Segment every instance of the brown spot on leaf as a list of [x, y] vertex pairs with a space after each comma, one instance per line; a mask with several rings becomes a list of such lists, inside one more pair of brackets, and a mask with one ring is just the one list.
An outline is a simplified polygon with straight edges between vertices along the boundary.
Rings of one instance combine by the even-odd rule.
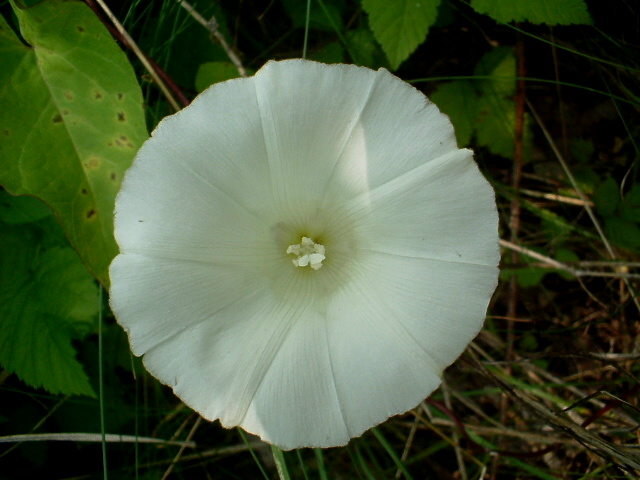
[[101, 161], [99, 157], [90, 157], [84, 164], [84, 166], [88, 169], [96, 169], [100, 166], [101, 162]]
[[87, 212], [86, 217], [89, 219], [94, 218], [97, 214], [96, 210], [95, 209], [91, 209]]
[[87, 195], [88, 194], [88, 190], [86, 188], [82, 188], [81, 192], [83, 195]]
[[101, 91], [97, 90], [95, 91], [94, 92], [94, 98], [98, 100], [99, 100], [103, 98], [103, 93]]
[[122, 99], [123, 101], [124, 95], [123, 93], [117, 93], [117, 99], [121, 101]]
[[70, 113], [69, 110], [63, 109], [61, 112], [63, 116], [65, 116], [69, 114]]
[[121, 135], [121, 136], [115, 139], [115, 142], [116, 146], [123, 148], [134, 148], [134, 143], [129, 140], [127, 136], [123, 135]]
[[75, 27], [77, 28], [78, 32], [84, 33], [83, 32], [85, 31], [84, 27], [80, 26]]
[[53, 123], [61, 123], [62, 121], [62, 116], [60, 114], [56, 114], [52, 119]]
[[118, 121], [121, 122], [126, 122], [126, 116], [124, 112], [118, 112], [117, 115]]
[[73, 97], [73, 92], [69, 91], [66, 91], [64, 95], [67, 100], [73, 100], [74, 96]]
[[117, 176], [116, 172], [111, 172], [110, 174], [110, 178], [112, 181], [116, 181], [117, 180]]

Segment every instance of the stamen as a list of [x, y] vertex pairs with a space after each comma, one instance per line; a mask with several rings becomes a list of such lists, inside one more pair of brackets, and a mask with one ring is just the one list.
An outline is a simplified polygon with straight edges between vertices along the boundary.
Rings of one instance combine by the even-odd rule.
[[318, 270], [323, 266], [322, 262], [325, 258], [325, 248], [323, 245], [316, 243], [310, 238], [306, 237], [302, 237], [300, 244], [287, 246], [286, 254], [294, 254], [298, 257], [292, 260], [295, 266], [302, 267], [310, 266], [314, 270]]

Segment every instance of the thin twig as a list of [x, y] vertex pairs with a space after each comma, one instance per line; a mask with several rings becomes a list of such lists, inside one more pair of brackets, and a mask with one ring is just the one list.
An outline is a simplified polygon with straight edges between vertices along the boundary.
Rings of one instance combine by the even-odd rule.
[[[509, 219], [510, 241], [517, 244], [520, 228], [521, 201], [519, 196], [524, 160], [524, 129], [525, 83], [524, 78], [526, 73], [525, 68], [524, 44], [521, 35], [518, 35], [516, 45], [517, 74], [515, 99], [514, 151], [511, 178], [511, 186], [515, 194], [511, 200]], [[508, 296], [507, 317], [512, 318], [517, 317], [518, 294], [518, 280], [515, 275], [510, 278], [508, 289]], [[506, 359], [510, 360], [514, 357], [515, 327], [514, 321], [507, 321]], [[502, 394], [500, 404], [500, 415], [501, 423], [506, 424], [509, 406], [509, 396]], [[491, 479], [495, 479], [500, 459], [498, 455], [493, 459]], [[515, 266], [518, 262], [518, 253], [512, 249], [510, 257], [511, 264]], [[501, 449], [505, 446], [500, 444]]]
[[[417, 431], [419, 419], [416, 415], [413, 421], [404, 447], [403, 452], [400, 459], [403, 464], [407, 461], [410, 450]], [[398, 468], [395, 475], [395, 479], [400, 479], [403, 474], [402, 470]]]
[[[579, 206], [584, 206], [583, 200], [577, 198], [560, 195], [551, 193], [547, 193], [539, 192], [521, 188], [520, 193], [536, 198], [542, 198], [560, 203]], [[593, 206], [593, 202], [590, 202], [590, 205]]]
[[[55, 441], [65, 441], [80, 442], [97, 443], [103, 441], [103, 436], [99, 433], [43, 433], [39, 434], [24, 434], [4, 436], [0, 437], [0, 443]], [[133, 435], [105, 434], [104, 438], [107, 443], [145, 443], [163, 445], [168, 445], [195, 448], [196, 446], [195, 442], [187, 441], [172, 441], [149, 437], [142, 437]]]
[[177, 0], [180, 6], [184, 8], [195, 20], [208, 30], [211, 34], [220, 44], [225, 51], [227, 55], [242, 77], [247, 77], [247, 72], [240, 59], [236, 53], [235, 53], [222, 34], [219, 29], [219, 25], [215, 16], [211, 16], [208, 21], [189, 3], [185, 0]]
[[603, 439], [567, 418], [565, 412], [552, 411], [548, 407], [519, 389], [515, 388], [507, 383], [493, 372], [486, 368], [482, 362], [469, 350], [470, 355], [475, 358], [475, 370], [486, 379], [500, 387], [503, 392], [507, 393], [514, 402], [521, 405], [553, 428], [570, 436], [594, 453], [608, 461], [612, 461], [630, 473], [634, 470], [640, 471], [640, 456], [630, 448], [619, 445], [615, 445]]
[[[462, 480], [468, 480], [468, 476], [465, 463], [460, 444], [460, 433], [456, 430], [452, 430], [452, 436], [454, 443], [454, 450], [458, 467], [458, 471]], [[449, 388], [447, 383], [444, 379], [441, 385], [441, 389], [446, 408], [453, 412], [451, 401]]]
[[179, 111], [181, 108], [170, 91], [155, 70], [145, 55], [140, 49], [136, 43], [123, 26], [107, 6], [103, 0], [94, 0], [100, 7], [112, 23], [116, 29], [125, 40], [151, 76], [171, 105], [175, 111]]
[[[577, 194], [584, 203], [584, 207], [602, 241], [611, 259], [615, 260], [617, 257], [600, 224], [586, 196], [582, 191], [558, 148], [542, 120], [531, 103], [527, 100], [528, 107], [550, 146]], [[627, 278], [622, 277], [628, 289], [634, 303], [640, 313], [640, 301], [637, 296], [635, 290]]]
[[[33, 433], [41, 427], [46, 421], [48, 419], [68, 400], [68, 397], [65, 397], [58, 402], [48, 411], [46, 415], [35, 424], [31, 429], [29, 434], [22, 435], [22, 436], [35, 435], [39, 435]], [[0, 454], [0, 458], [4, 457], [12, 451], [20, 446], [21, 442], [18, 442]], [[100, 433], [100, 439], [102, 442], [102, 436]], [[0, 443], [2, 438], [8, 438], [6, 437], [0, 437]]]
[[[186, 447], [187, 446], [181, 446], [178, 452], [169, 466], [163, 475], [161, 480], [166, 480], [170, 475], [175, 467], [176, 464], [180, 459]], [[198, 416], [192, 428], [187, 436], [185, 440], [186, 443], [190, 443], [192, 438], [200, 424], [202, 420], [202, 416]]]
[[[521, 246], [506, 240], [500, 239], [499, 242], [501, 246], [510, 250], [537, 260], [541, 262], [548, 268], [558, 269], [568, 273], [576, 277], [597, 277], [612, 278], [635, 279], [640, 279], [640, 274], [627, 273], [622, 271], [625, 267], [623, 264], [615, 265], [616, 272], [600, 272], [576, 269], [567, 264], [558, 261], [552, 258], [539, 253], [533, 250]], [[505, 317], [508, 318], [517, 318], [515, 317]]]

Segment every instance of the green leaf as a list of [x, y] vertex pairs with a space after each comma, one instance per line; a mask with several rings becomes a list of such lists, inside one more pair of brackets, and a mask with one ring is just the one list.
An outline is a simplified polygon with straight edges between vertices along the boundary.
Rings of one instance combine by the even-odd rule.
[[458, 81], [454, 81], [438, 86], [437, 90], [430, 95], [430, 99], [439, 107], [441, 111], [449, 116], [455, 128], [458, 145], [462, 147], [469, 145], [475, 126], [475, 114], [477, 109], [478, 95], [470, 81], [462, 80]]
[[311, 59], [315, 61], [329, 64], [344, 63], [344, 52], [343, 48], [341, 44], [337, 42], [331, 42], [320, 49], [316, 51], [312, 54]]
[[346, 35], [347, 49], [354, 63], [361, 66], [365, 66], [374, 69], [384, 66], [389, 67], [388, 62], [384, 53], [375, 39], [371, 31], [365, 28], [348, 31]]
[[240, 77], [240, 75], [236, 67], [231, 62], [207, 62], [200, 65], [196, 74], [195, 82], [195, 86], [198, 92], [202, 92], [211, 85], [227, 80]]
[[[506, 281], [515, 275], [517, 280], [518, 285], [524, 288], [536, 286], [540, 284], [546, 275], [556, 271], [539, 265], [538, 261], [524, 254], [518, 254], [518, 261], [519, 265], [507, 266], [501, 269], [500, 276], [501, 280]], [[542, 249], [534, 247], [527, 247], [534, 251], [545, 254]]]
[[618, 216], [605, 218], [605, 233], [610, 241], [621, 247], [633, 250], [637, 250], [640, 249], [640, 227], [635, 223]]
[[624, 197], [622, 207], [622, 215], [625, 219], [633, 222], [640, 223], [640, 184], [635, 184]]
[[488, 15], [499, 22], [522, 22], [526, 21], [536, 24], [558, 25], [581, 24], [591, 24], [592, 20], [589, 14], [586, 3], [582, 0], [471, 0], [471, 5], [477, 12]]
[[390, 2], [386, 0], [363, 0], [362, 4], [364, 9], [368, 14], [371, 28], [376, 38], [381, 45], [389, 60], [393, 69], [397, 69], [404, 60], [425, 40], [430, 27], [434, 25], [437, 19], [438, 7], [441, 0], [395, 0]]
[[503, 281], [508, 281], [515, 275], [519, 286], [526, 288], [536, 286], [540, 284], [546, 274], [550, 273], [549, 269], [538, 267], [533, 267], [523, 266], [525, 267], [515, 268], [506, 267], [500, 270], [500, 279]]
[[43, 388], [55, 394], [96, 396], [81, 365], [75, 358], [76, 353], [71, 343], [74, 338], [82, 338], [93, 329], [95, 317], [98, 307], [98, 290], [93, 280], [80, 261], [75, 251], [69, 247], [54, 246], [43, 250], [39, 236], [41, 232], [33, 224], [21, 225], [3, 225], [0, 235], [0, 242], [3, 246], [3, 254], [0, 259], [0, 364], [9, 372], [16, 373], [21, 380], [34, 387]]
[[[481, 93], [476, 106], [476, 137], [479, 145], [487, 147], [492, 153], [508, 158], [513, 156], [515, 145], [515, 130], [516, 116], [514, 98], [516, 84], [515, 73], [515, 57], [511, 49], [506, 47], [495, 49], [487, 53], [479, 62], [474, 72], [478, 76], [491, 78], [479, 80], [477, 85]], [[529, 116], [525, 114], [524, 137], [524, 153], [525, 161], [529, 158], [532, 150], [532, 137]]]
[[10, 193], [34, 195], [50, 206], [61, 223], [71, 243], [93, 275], [104, 284], [108, 285], [108, 265], [117, 252], [117, 246], [113, 237], [113, 206], [123, 175], [141, 144], [147, 137], [140, 89], [131, 66], [106, 29], [85, 4], [74, 1], [48, 0], [28, 9], [14, 8], [25, 44], [14, 33], [4, 19], [0, 17], [0, 109], [0, 157], [3, 161], [0, 182]]
[[515, 271], [518, 285], [524, 288], [536, 286], [540, 284], [545, 276], [550, 270], [539, 267], [524, 267], [519, 269]]
[[[337, 29], [341, 29], [343, 25], [342, 18], [342, 13], [345, 5], [343, 1], [327, 0], [323, 0], [324, 7], [316, 0], [311, 1], [309, 20], [309, 29], [333, 32]], [[293, 24], [294, 28], [304, 29], [306, 25], [307, 15], [307, 0], [282, 0], [283, 5]]]
[[0, 222], [8, 224], [20, 224], [34, 222], [51, 215], [51, 210], [42, 202], [36, 198], [27, 196], [16, 197], [11, 195], [4, 191], [0, 191]]
[[[579, 261], [579, 257], [574, 251], [567, 248], [559, 248], [556, 253], [555, 259], [563, 263], [570, 263]], [[566, 280], [574, 280], [575, 278], [573, 275], [565, 271], [557, 270], [558, 274]]]
[[620, 204], [620, 193], [618, 183], [611, 177], [609, 177], [601, 183], [595, 190], [593, 198], [597, 212], [604, 217], [612, 217]]
[[477, 140], [479, 145], [487, 147], [493, 153], [508, 158], [512, 158], [514, 153], [514, 147], [515, 110], [513, 101], [503, 97], [485, 95], [481, 96], [477, 104]]
[[479, 80], [477, 84], [478, 89], [486, 94], [500, 95], [506, 97], [511, 97], [515, 94], [516, 86], [516, 59], [512, 49], [509, 47], [499, 47], [491, 50], [484, 55], [477, 64], [474, 70], [475, 75], [481, 77], [490, 77]]

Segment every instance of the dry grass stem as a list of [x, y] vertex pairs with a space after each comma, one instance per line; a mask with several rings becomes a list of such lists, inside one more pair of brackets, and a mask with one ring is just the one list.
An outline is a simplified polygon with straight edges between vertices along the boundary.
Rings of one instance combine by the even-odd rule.
[[242, 77], [247, 77], [247, 72], [240, 59], [231, 47], [222, 34], [219, 29], [219, 25], [214, 15], [208, 21], [189, 3], [185, 0], [178, 0], [178, 3], [199, 23], [208, 30], [211, 34], [220, 44], [223, 49]]
[[103, 0], [95, 0], [117, 30], [126, 41], [136, 56], [148, 72], [174, 110], [178, 111], [182, 108], [173, 96], [171, 92], [151, 64], [146, 56], [140, 49], [137, 44], [129, 34], [124, 27], [110, 10]]
[[[527, 101], [527, 105], [533, 116], [536, 122], [541, 129], [546, 139], [572, 186], [584, 204], [584, 207], [588, 215], [612, 260], [616, 260], [617, 256], [605, 234], [585, 194], [583, 193], [578, 184], [563, 156], [560, 152], [547, 128], [531, 102]], [[633, 301], [639, 313], [640, 311], [640, 300], [630, 282], [627, 278], [622, 277], [624, 282], [630, 293]]]
[[610, 266], [616, 270], [615, 272], [605, 272], [582, 270], [576, 269], [569, 265], [537, 252], [509, 241], [501, 239], [499, 244], [503, 247], [540, 261], [542, 263], [541, 267], [561, 270], [577, 277], [601, 277], [612, 278], [635, 279], [640, 279], [640, 274], [628, 273], [623, 270], [628, 270], [627, 265], [621, 263], [611, 262], [607, 264], [600, 264], [603, 266]]

